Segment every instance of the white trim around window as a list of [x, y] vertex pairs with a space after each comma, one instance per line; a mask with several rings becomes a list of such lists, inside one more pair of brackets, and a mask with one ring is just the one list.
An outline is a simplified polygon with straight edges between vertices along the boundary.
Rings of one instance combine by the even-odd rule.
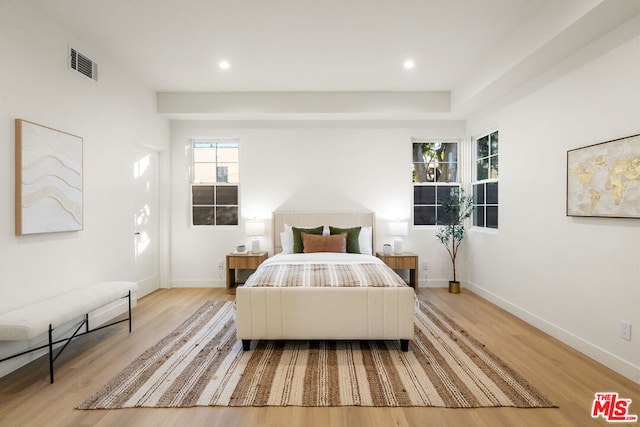
[[189, 208], [190, 225], [196, 227], [238, 227], [240, 215], [239, 162], [239, 143], [237, 139], [226, 139], [218, 138], [206, 139], [190, 139], [189, 143], [190, 153]]

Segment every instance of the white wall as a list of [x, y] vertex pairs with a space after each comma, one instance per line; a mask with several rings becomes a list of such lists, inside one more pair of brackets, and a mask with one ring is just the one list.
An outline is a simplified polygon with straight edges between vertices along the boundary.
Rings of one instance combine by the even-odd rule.
[[[267, 218], [274, 209], [368, 209], [377, 213], [377, 249], [390, 240], [385, 223], [398, 217], [411, 218], [411, 137], [464, 137], [463, 122], [384, 123], [320, 122], [255, 122], [173, 121], [170, 138], [167, 122], [156, 114], [155, 94], [126, 75], [97, 49], [53, 23], [26, 2], [0, 0], [0, 55], [2, 59], [0, 91], [0, 191], [5, 214], [0, 216], [0, 312], [102, 279], [129, 279], [133, 273], [132, 149], [137, 143], [167, 151], [162, 159], [171, 158], [171, 225], [172, 253], [169, 267], [162, 266], [174, 286], [224, 286], [224, 271], [218, 271], [217, 263], [239, 243], [249, 243], [241, 227], [224, 231], [189, 227], [187, 142], [190, 137], [238, 137], [241, 143], [241, 216]], [[470, 122], [467, 135], [495, 128], [500, 129], [500, 230], [496, 233], [471, 231], [462, 253], [461, 275], [479, 293], [640, 383], [640, 344], [640, 226], [637, 220], [567, 218], [564, 214], [566, 150], [640, 132], [640, 38], [629, 42], [502, 110]], [[84, 230], [80, 232], [18, 237], [14, 235], [14, 118], [22, 118], [84, 137]], [[432, 230], [411, 229], [404, 246], [430, 265], [428, 272], [420, 271], [421, 285], [443, 282], [450, 276], [450, 265]], [[100, 63], [100, 82], [96, 84], [66, 67], [66, 49], [70, 43]], [[618, 338], [618, 321], [629, 320], [634, 326], [631, 343]], [[8, 353], [9, 345], [0, 342], [0, 357]], [[264, 237], [262, 247], [271, 248], [271, 241]], [[169, 197], [162, 197], [162, 206], [169, 208]], [[0, 375], [12, 364], [0, 364]]]
[[[244, 235], [244, 225], [236, 229], [218, 230], [189, 226], [188, 148], [189, 138], [205, 137], [238, 138], [240, 143], [240, 200], [242, 217], [249, 219], [254, 217], [270, 220], [272, 211], [280, 209], [301, 210], [370, 210], [376, 213], [377, 224], [376, 239], [378, 250], [392, 239], [388, 236], [387, 223], [398, 218], [411, 219], [412, 188], [411, 179], [411, 137], [464, 137], [464, 123], [460, 121], [423, 123], [418, 128], [414, 122], [402, 125], [374, 122], [353, 124], [342, 122], [221, 123], [210, 121], [173, 121], [171, 125], [172, 155], [172, 268], [173, 286], [224, 286], [225, 272], [218, 270], [218, 263], [240, 243], [249, 244], [250, 238]], [[432, 230], [422, 230], [406, 239], [404, 249], [418, 254], [421, 259], [435, 259], [441, 257], [439, 245]], [[433, 277], [448, 277], [448, 265], [433, 264]], [[271, 249], [271, 239], [262, 238], [262, 249]], [[426, 281], [426, 272], [421, 272], [420, 279]]]
[[[156, 115], [155, 94], [125, 74], [95, 47], [83, 44], [82, 39], [68, 33], [26, 2], [0, 1], [0, 53], [2, 74], [0, 80], [0, 193], [3, 208], [0, 217], [0, 313], [99, 280], [132, 280], [134, 262], [133, 249], [133, 196], [132, 192], [134, 149], [135, 144], [151, 146], [158, 150], [167, 150], [169, 139], [168, 121]], [[17, 117], [84, 137], [84, 230], [79, 232], [18, 236], [14, 232], [14, 121]], [[74, 46], [99, 64], [100, 81], [97, 83], [67, 68], [67, 44]], [[8, 353], [9, 343], [0, 342], [0, 357]], [[4, 373], [12, 363], [6, 362], [0, 366]]]
[[[636, 37], [514, 104], [483, 119], [470, 121], [469, 130], [474, 135], [494, 126], [500, 131], [500, 227], [498, 233], [470, 232], [468, 240], [465, 277], [473, 282], [474, 290], [546, 331], [640, 383], [640, 219], [573, 218], [565, 216], [566, 170], [566, 150], [640, 133], [640, 38]], [[626, 341], [618, 337], [620, 319], [633, 323], [632, 341]]]

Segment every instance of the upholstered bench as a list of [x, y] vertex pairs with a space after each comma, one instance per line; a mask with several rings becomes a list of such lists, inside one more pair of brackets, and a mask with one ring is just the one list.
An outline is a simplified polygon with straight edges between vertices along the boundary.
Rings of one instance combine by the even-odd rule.
[[[4, 313], [0, 313], [0, 341], [13, 341], [30, 340], [48, 332], [48, 344], [3, 358], [0, 362], [48, 347], [49, 348], [50, 380], [54, 383], [53, 364], [72, 339], [122, 322], [129, 321], [129, 332], [131, 332], [131, 296], [139, 290], [136, 282], [113, 281], [111, 282], [100, 282], [74, 290]], [[116, 301], [128, 297], [128, 317], [93, 329], [89, 328], [89, 313]], [[83, 316], [83, 318], [76, 330], [70, 337], [54, 340], [53, 333], [54, 329]], [[64, 346], [54, 355], [53, 346], [61, 342], [65, 342]], [[79, 333], [84, 325], [85, 332]]]

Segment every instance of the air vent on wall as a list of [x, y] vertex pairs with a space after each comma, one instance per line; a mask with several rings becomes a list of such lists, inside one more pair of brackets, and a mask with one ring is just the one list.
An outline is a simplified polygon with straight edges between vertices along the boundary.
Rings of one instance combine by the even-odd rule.
[[69, 48], [69, 67], [90, 78], [97, 82], [98, 79], [98, 65], [90, 59], [85, 56], [73, 48]]

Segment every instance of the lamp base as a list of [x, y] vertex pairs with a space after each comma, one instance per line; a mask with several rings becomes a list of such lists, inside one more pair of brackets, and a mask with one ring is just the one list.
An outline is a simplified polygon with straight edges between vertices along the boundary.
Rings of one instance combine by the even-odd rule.
[[252, 241], [251, 252], [254, 253], [259, 253], [260, 251], [260, 242], [259, 238], [253, 238]]
[[400, 254], [403, 252], [402, 241], [401, 239], [396, 238], [394, 241], [394, 253], [396, 254]]

